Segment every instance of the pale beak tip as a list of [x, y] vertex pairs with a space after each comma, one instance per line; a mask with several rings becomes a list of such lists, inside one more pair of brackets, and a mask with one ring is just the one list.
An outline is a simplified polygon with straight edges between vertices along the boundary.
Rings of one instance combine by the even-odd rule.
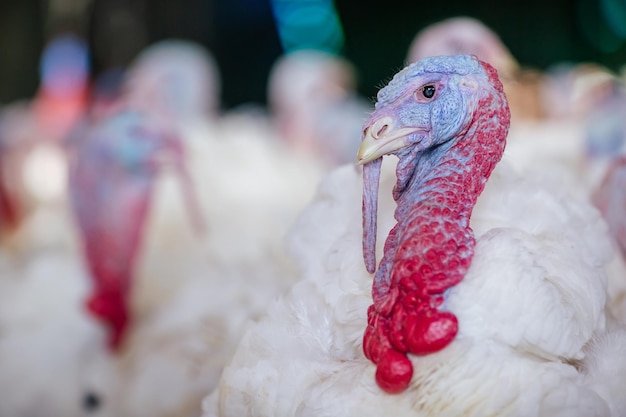
[[358, 150], [357, 155], [357, 165], [363, 165], [367, 163], [372, 161], [371, 154], [370, 146], [368, 144], [367, 147], [364, 141]]

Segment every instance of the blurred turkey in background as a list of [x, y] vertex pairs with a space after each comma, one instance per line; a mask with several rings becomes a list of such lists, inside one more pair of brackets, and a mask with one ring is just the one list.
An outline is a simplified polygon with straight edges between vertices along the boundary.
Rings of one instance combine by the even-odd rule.
[[514, 11], [495, 8], [486, 1], [453, 0], [425, 8], [408, 1], [373, 2], [270, 0], [6, 0], [0, 7], [0, 415], [13, 417], [102, 416], [199, 416], [202, 399], [212, 392], [250, 322], [259, 319], [274, 300], [302, 278], [300, 263], [284, 240], [290, 231], [297, 234], [299, 213], [314, 199], [318, 185], [332, 170], [354, 164], [364, 122], [373, 109], [376, 91], [406, 64], [430, 55], [473, 54], [497, 67], [511, 106], [512, 122], [505, 157], [518, 170], [551, 176], [567, 190], [597, 206], [614, 237], [615, 255], [609, 274], [609, 310], [626, 320], [624, 177], [626, 130], [626, 18], [625, 6], [619, 0], [533, 1]]

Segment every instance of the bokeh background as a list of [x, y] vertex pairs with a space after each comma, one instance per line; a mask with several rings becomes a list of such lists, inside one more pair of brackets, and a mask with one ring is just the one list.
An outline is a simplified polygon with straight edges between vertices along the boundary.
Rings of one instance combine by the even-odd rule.
[[462, 15], [477, 17], [496, 32], [523, 66], [545, 69], [557, 63], [593, 61], [618, 72], [626, 62], [626, 0], [512, 0], [505, 2], [482, 0], [409, 1], [405, 0], [335, 0], [235, 0], [1, 0], [0, 5], [0, 104], [34, 95], [39, 81], [39, 58], [46, 41], [60, 32], [72, 31], [86, 38], [90, 47], [91, 72], [94, 77], [106, 69], [126, 66], [142, 48], [158, 40], [174, 37], [194, 40], [206, 46], [216, 57], [222, 76], [222, 108], [227, 109], [249, 102], [265, 103], [267, 75], [274, 60], [286, 50], [306, 44], [342, 54], [354, 63], [359, 72], [358, 91], [368, 98], [403, 65], [408, 46], [417, 31], [429, 24], [447, 17]]

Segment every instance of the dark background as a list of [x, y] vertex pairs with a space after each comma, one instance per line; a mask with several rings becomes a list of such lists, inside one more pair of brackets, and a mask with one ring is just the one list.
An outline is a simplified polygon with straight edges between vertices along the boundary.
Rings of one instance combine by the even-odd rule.
[[[92, 75], [96, 75], [106, 68], [126, 65], [146, 45], [157, 40], [172, 37], [191, 39], [204, 45], [216, 56], [223, 80], [222, 95], [224, 110], [246, 102], [264, 103], [267, 77], [272, 63], [283, 51], [279, 37], [270, 0], [0, 0], [0, 103], [31, 97], [38, 87], [38, 61], [45, 41], [57, 33], [69, 30], [85, 36], [91, 48]], [[593, 61], [618, 72], [626, 62], [626, 0], [509, 0], [505, 2], [482, 0], [408, 1], [404, 0], [335, 0], [335, 8], [343, 29], [344, 43], [340, 52], [354, 63], [359, 73], [359, 91], [368, 98], [402, 66], [409, 45], [416, 32], [426, 25], [448, 17], [465, 15], [478, 18], [497, 32], [521, 64], [543, 70], [554, 63]], [[312, 0], [278, 0], [305, 3]]]

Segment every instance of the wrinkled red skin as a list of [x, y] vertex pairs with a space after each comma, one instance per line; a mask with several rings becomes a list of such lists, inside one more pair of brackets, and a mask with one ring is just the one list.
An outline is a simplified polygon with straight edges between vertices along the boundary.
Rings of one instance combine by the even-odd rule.
[[[439, 163], [446, 166], [443, 174], [434, 174], [416, 190], [408, 188], [400, 194], [393, 194], [399, 204], [395, 214], [398, 222], [389, 235], [385, 244], [385, 254], [380, 264], [378, 273], [390, 274], [389, 288], [374, 284], [372, 292], [374, 303], [368, 310], [368, 323], [363, 340], [364, 355], [377, 365], [376, 382], [387, 393], [399, 393], [407, 388], [412, 378], [413, 368], [407, 354], [424, 355], [439, 351], [451, 343], [457, 335], [459, 326], [456, 316], [452, 312], [438, 310], [444, 301], [444, 291], [460, 282], [469, 268], [474, 251], [475, 241], [469, 222], [472, 210], [488, 178], [503, 152], [510, 118], [508, 106], [493, 105], [490, 96], [480, 101], [467, 134], [473, 138], [460, 140]], [[495, 88], [502, 92], [502, 87], [493, 68], [485, 64], [485, 68]]]

